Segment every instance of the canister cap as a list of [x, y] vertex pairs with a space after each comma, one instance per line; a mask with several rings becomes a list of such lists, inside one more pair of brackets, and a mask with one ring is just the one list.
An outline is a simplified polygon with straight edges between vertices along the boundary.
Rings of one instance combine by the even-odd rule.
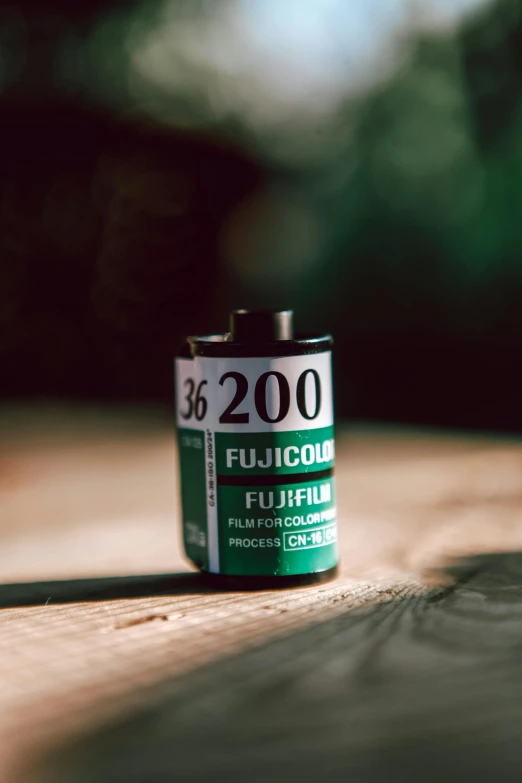
[[230, 333], [234, 342], [245, 343], [257, 343], [293, 340], [294, 336], [293, 321], [293, 310], [235, 310], [230, 313]]

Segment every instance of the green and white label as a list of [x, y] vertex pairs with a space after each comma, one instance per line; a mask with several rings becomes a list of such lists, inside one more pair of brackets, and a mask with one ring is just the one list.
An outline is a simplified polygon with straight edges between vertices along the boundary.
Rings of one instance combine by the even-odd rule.
[[337, 565], [337, 530], [333, 469], [335, 460], [330, 352], [293, 357], [228, 359], [204, 357], [176, 359], [176, 404], [185, 550], [188, 556], [196, 565], [212, 572], [234, 575], [295, 575], [325, 570]]

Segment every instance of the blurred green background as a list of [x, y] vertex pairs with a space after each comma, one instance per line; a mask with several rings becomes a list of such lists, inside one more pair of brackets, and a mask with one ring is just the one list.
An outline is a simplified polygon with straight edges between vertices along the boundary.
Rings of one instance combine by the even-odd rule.
[[332, 331], [336, 339], [336, 403], [341, 415], [454, 427], [522, 431], [522, 375], [518, 370], [522, 344], [522, 2], [515, 0], [152, 0], [145, 2], [0, 2], [0, 392], [5, 399], [37, 397], [170, 402], [172, 391], [172, 357], [183, 334], [225, 330], [230, 307], [293, 307], [302, 330]]

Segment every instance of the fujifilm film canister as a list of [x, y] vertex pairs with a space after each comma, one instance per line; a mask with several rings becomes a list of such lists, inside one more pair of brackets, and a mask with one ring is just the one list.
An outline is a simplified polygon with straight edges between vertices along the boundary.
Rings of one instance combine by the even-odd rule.
[[338, 561], [334, 471], [334, 440], [331, 360], [332, 336], [293, 335], [293, 311], [235, 311], [231, 313], [229, 334], [188, 337], [176, 359], [176, 410], [184, 544], [186, 555], [214, 586], [235, 589], [253, 589], [290, 587], [327, 581], [335, 575]]

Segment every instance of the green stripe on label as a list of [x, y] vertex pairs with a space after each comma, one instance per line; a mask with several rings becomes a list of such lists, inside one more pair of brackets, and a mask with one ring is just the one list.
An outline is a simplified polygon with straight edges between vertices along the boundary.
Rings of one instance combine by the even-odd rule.
[[208, 567], [208, 545], [206, 490], [205, 433], [199, 430], [179, 428], [178, 433], [179, 463], [181, 482], [181, 494], [183, 513], [183, 534], [185, 550], [189, 558], [199, 567]]
[[207, 472], [210, 463], [215, 484], [217, 518], [213, 520], [220, 573], [247, 576], [294, 575], [326, 570], [337, 565], [335, 484], [332, 472], [334, 464], [333, 426], [314, 430], [261, 433], [215, 433], [215, 460], [209, 462], [207, 431], [181, 428], [178, 432], [179, 444], [184, 541], [187, 554], [197, 566], [209, 569], [209, 524]]
[[296, 484], [288, 484], [275, 487], [245, 486], [219, 486], [218, 491], [218, 514], [220, 554], [220, 569], [222, 573], [241, 575], [292, 575], [324, 570], [337, 565], [336, 517], [334, 478], [329, 478]]
[[216, 463], [218, 476], [236, 475], [241, 476], [256, 475], [301, 474], [333, 468], [335, 458], [333, 425], [325, 428], [279, 432], [257, 433], [216, 433]]

